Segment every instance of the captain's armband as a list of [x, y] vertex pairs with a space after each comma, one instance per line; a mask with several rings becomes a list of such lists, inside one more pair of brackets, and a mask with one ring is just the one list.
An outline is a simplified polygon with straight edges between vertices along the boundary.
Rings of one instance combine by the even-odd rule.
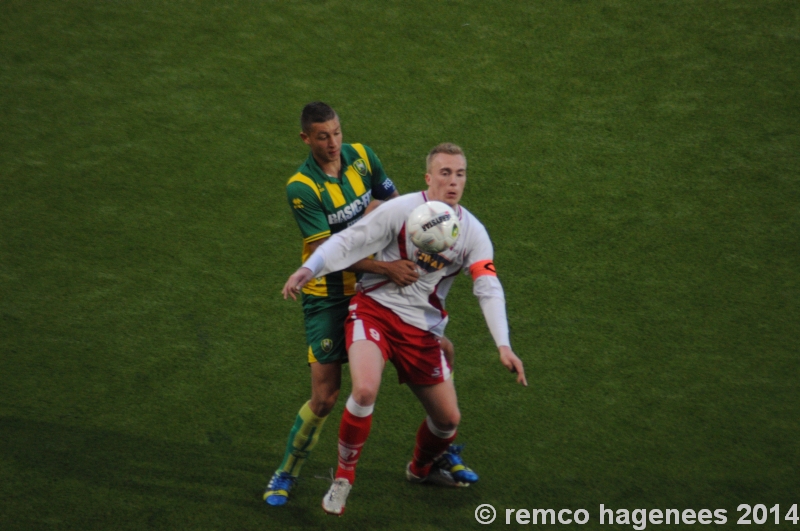
[[496, 277], [496, 270], [494, 264], [492, 260], [484, 260], [475, 263], [469, 267], [469, 271], [474, 282], [478, 278], [482, 276], [487, 275]]

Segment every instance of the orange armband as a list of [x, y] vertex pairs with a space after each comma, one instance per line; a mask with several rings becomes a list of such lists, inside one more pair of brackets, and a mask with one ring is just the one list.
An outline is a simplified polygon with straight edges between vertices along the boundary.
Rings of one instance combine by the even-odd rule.
[[496, 278], [496, 270], [494, 264], [492, 260], [485, 260], [474, 263], [470, 266], [469, 270], [474, 282], [478, 277], [486, 275], [495, 276]]

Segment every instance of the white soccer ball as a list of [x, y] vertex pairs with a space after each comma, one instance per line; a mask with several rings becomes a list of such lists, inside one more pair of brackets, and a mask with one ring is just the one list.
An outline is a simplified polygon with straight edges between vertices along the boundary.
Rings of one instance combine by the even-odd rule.
[[407, 220], [406, 227], [412, 243], [423, 252], [434, 254], [439, 253], [453, 246], [457, 240], [460, 230], [460, 224], [455, 210], [445, 203], [437, 201], [429, 201], [413, 209]]

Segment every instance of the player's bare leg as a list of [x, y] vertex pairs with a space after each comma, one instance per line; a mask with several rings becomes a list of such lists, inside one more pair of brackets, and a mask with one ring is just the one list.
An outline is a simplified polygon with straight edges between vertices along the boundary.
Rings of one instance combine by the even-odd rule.
[[330, 514], [340, 515], [344, 512], [346, 501], [355, 478], [356, 465], [371, 428], [372, 413], [377, 396], [385, 363], [381, 351], [375, 343], [367, 340], [353, 342], [348, 353], [353, 390], [347, 401], [342, 417], [339, 434], [339, 454], [337, 470], [334, 481], [322, 502], [323, 509]]
[[376, 344], [368, 340], [354, 341], [348, 351], [349, 362], [353, 388], [351, 395], [360, 406], [369, 406], [374, 405], [381, 382], [382, 374], [385, 364], [381, 350]]
[[437, 428], [442, 431], [451, 431], [456, 429], [461, 419], [456, 393], [452, 378], [447, 379], [449, 380], [433, 385], [409, 385], [410, 389], [412, 390], [419, 400]]
[[318, 362], [310, 363], [312, 390], [311, 398], [309, 405], [314, 414], [320, 417], [324, 417], [328, 415], [335, 405], [339, 394], [341, 383], [341, 362], [335, 362], [324, 364]]
[[406, 473], [408, 480], [414, 482], [427, 482], [445, 486], [468, 486], [469, 484], [454, 479], [450, 471], [445, 467], [433, 466], [436, 459], [447, 451], [456, 435], [460, 417], [455, 389], [452, 378], [438, 384], [425, 386], [415, 385], [409, 386], [418, 398], [428, 414], [427, 418], [421, 423], [416, 436], [416, 442], [412, 461], [408, 465]]

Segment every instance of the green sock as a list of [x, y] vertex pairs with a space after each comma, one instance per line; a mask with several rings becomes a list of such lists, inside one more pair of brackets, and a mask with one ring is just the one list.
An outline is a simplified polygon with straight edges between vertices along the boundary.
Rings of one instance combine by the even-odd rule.
[[290, 433], [284, 457], [278, 471], [287, 472], [296, 477], [299, 476], [300, 470], [318, 440], [321, 429], [327, 417], [318, 417], [312, 412], [308, 402], [301, 407]]

